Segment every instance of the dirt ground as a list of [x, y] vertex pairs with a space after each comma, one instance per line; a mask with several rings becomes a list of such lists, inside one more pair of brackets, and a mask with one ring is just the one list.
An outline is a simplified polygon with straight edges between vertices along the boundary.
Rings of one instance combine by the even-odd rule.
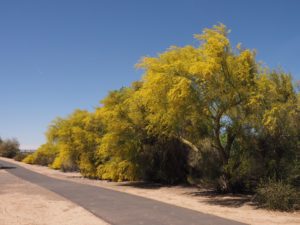
[[[268, 225], [273, 224], [296, 225], [300, 224], [300, 212], [294, 212], [290, 213], [284, 212], [275, 212], [257, 208], [251, 201], [251, 196], [243, 195], [216, 195], [206, 190], [200, 190], [195, 187], [173, 186], [169, 187], [152, 184], [125, 182], [120, 183], [116, 182], [110, 182], [98, 180], [92, 180], [84, 178], [78, 173], [65, 173], [45, 167], [34, 165], [30, 165], [18, 162], [8, 159], [1, 158], [1, 159], [20, 164], [22, 166], [33, 171], [46, 175], [60, 179], [70, 180], [76, 182], [88, 184], [136, 195], [187, 208], [206, 213], [250, 224], [264, 224]], [[0, 216], [0, 225], [2, 220]]]
[[106, 223], [102, 221], [91, 213], [67, 200], [45, 189], [30, 183], [14, 176], [4, 170], [0, 170], [0, 224], [3, 225], [74, 225], [105, 225]]

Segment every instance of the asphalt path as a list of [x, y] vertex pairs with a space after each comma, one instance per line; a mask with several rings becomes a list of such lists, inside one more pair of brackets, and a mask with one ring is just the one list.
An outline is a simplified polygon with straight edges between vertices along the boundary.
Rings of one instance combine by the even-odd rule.
[[242, 223], [230, 220], [184, 208], [145, 198], [125, 193], [99, 187], [54, 178], [34, 172], [16, 164], [0, 160], [0, 164], [2, 165], [2, 169], [6, 169], [10, 173], [18, 177], [54, 192], [79, 205], [89, 211], [101, 219], [113, 225], [230, 225], [241, 225]]

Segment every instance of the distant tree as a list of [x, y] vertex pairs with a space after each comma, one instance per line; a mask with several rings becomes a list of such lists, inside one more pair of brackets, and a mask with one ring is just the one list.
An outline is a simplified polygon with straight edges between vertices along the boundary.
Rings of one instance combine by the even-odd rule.
[[10, 139], [2, 140], [0, 137], [0, 156], [4, 157], [11, 158], [15, 157], [20, 151], [19, 146], [19, 141], [18, 143], [17, 139]]

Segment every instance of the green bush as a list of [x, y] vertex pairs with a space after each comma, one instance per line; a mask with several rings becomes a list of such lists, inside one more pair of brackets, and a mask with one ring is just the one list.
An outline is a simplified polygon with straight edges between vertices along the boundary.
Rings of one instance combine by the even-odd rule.
[[257, 190], [257, 194], [255, 198], [255, 199], [262, 207], [274, 210], [289, 211], [293, 210], [298, 208], [299, 204], [299, 193], [292, 186], [281, 181], [276, 181], [271, 180], [262, 183], [258, 186]]
[[18, 154], [20, 150], [19, 149], [19, 142], [15, 139], [8, 139], [3, 141], [1, 139], [0, 146], [0, 156], [9, 158], [13, 158]]
[[21, 152], [18, 152], [14, 158], [14, 160], [19, 161], [23, 161], [27, 156], [31, 154], [30, 152], [25, 152], [19, 151]]
[[167, 184], [171, 184], [186, 183], [187, 181], [188, 169], [189, 169], [188, 160], [188, 148], [178, 141], [179, 140], [161, 137], [151, 143], [143, 146], [142, 150], [139, 153], [137, 163], [138, 161], [140, 176], [141, 180], [152, 182], [155, 182]]

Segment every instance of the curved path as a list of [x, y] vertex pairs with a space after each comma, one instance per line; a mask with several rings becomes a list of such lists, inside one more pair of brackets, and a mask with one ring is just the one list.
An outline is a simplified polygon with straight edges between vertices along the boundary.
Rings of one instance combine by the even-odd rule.
[[202, 213], [188, 209], [175, 206], [157, 201], [104, 188], [57, 179], [33, 172], [16, 164], [0, 160], [2, 167], [12, 174], [23, 179], [43, 187], [60, 195], [81, 206], [100, 218], [105, 221], [113, 225], [230, 225], [241, 225], [241, 223]]

